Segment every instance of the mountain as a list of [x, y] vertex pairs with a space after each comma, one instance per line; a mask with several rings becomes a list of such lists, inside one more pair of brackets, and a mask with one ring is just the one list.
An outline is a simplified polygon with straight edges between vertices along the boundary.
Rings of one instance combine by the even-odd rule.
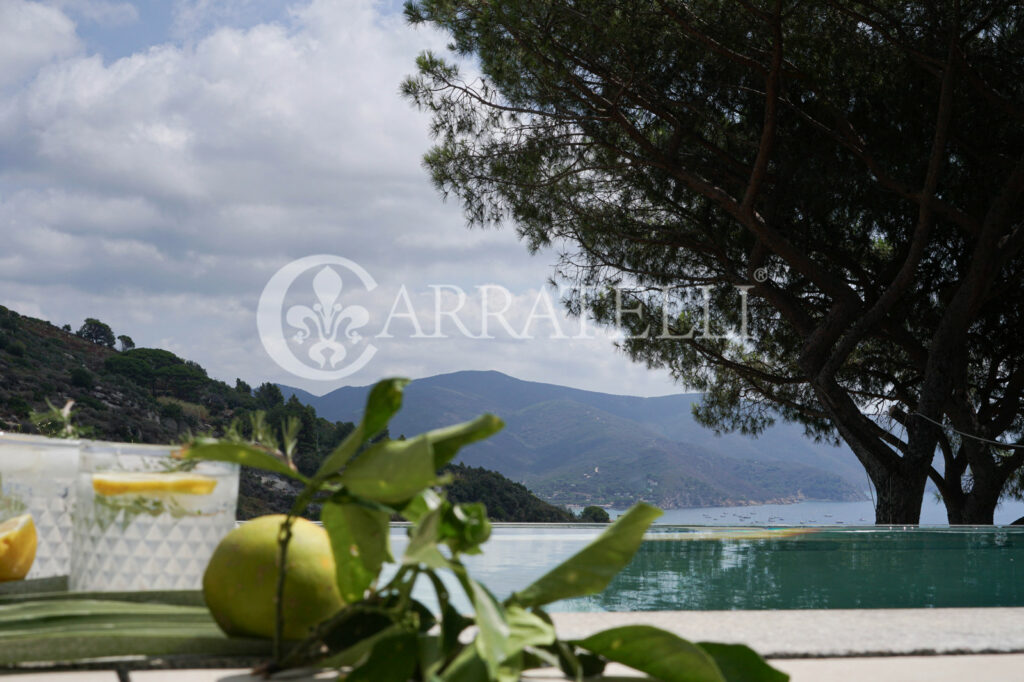
[[[391, 421], [391, 434], [410, 434], [472, 418], [486, 411], [504, 418], [507, 428], [492, 438], [464, 449], [459, 461], [493, 470], [524, 484], [543, 498], [556, 503], [625, 505], [643, 499], [667, 508], [784, 502], [805, 499], [844, 500], [864, 499], [864, 474], [854, 455], [848, 449], [819, 444], [806, 438], [799, 426], [777, 423], [757, 439], [735, 434], [718, 437], [695, 422], [690, 409], [699, 395], [685, 394], [646, 398], [599, 393], [550, 384], [524, 381], [493, 371], [464, 371], [415, 380], [406, 389], [403, 410]], [[320, 397], [282, 385], [282, 392], [310, 405], [327, 418], [353, 420], [359, 416], [369, 387], [343, 387]]]
[[[239, 380], [234, 387], [209, 377], [201, 366], [161, 349], [135, 348], [121, 352], [38, 319], [24, 316], [0, 306], [0, 431], [36, 432], [40, 426], [31, 417], [48, 410], [47, 401], [59, 407], [74, 399], [73, 422], [89, 438], [148, 443], [176, 443], [195, 433], [221, 434], [235, 418], [245, 425], [254, 411], [264, 411], [267, 424], [277, 425], [287, 418], [295, 417], [302, 423], [295, 460], [299, 469], [310, 476], [323, 458], [356, 426], [349, 421], [328, 421], [318, 416], [314, 408], [285, 398], [276, 386], [267, 382], [254, 390]], [[567, 510], [542, 502], [521, 485], [490, 471], [457, 467], [453, 469], [452, 499], [462, 502], [483, 502], [494, 520], [537, 521], [571, 521], [575, 519]], [[290, 478], [242, 467], [237, 518], [289, 511], [297, 495], [299, 486]], [[113, 342], [113, 332], [103, 323], [108, 344]]]

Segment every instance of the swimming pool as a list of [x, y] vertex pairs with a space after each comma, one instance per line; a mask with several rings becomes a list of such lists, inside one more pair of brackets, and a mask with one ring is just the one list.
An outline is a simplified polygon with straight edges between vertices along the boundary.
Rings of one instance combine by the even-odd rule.
[[[730, 528], [682, 526], [654, 526], [632, 561], [603, 594], [553, 604], [551, 611], [630, 611], [776, 609], [902, 608], [1024, 606], [1024, 527], [986, 527]], [[471, 573], [501, 598], [526, 585], [587, 544], [601, 531], [600, 527], [523, 525], [497, 525], [483, 555], [465, 559]], [[392, 528], [392, 543], [396, 554], [405, 546], [404, 529]]]

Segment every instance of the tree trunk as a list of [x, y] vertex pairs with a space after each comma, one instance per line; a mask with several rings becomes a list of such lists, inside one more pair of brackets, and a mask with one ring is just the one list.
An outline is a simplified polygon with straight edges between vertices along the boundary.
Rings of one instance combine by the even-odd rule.
[[994, 521], [994, 512], [997, 506], [1005, 481], [990, 481], [974, 480], [972, 489], [968, 492], [961, 495], [959, 499], [944, 499], [947, 510], [947, 517], [949, 525], [992, 525]]
[[872, 478], [876, 493], [876, 524], [885, 525], [896, 525], [919, 524], [920, 516], [927, 476], [926, 472], [912, 472], [897, 471], [879, 475]]
[[[987, 445], [965, 439], [957, 454], [957, 461], [969, 463], [957, 469], [957, 480], [950, 481], [948, 472], [944, 500], [946, 505], [948, 522], [952, 525], [966, 524], [975, 525], [992, 525], [994, 521], [994, 513], [1009, 476], [1013, 469], [1008, 467], [999, 466], [997, 454]], [[963, 492], [962, 487], [962, 475], [967, 469], [968, 465], [970, 473], [970, 490]]]

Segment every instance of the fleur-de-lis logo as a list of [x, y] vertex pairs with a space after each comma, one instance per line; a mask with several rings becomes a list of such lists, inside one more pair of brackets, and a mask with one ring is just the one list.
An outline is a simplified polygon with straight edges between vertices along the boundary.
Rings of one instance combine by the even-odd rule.
[[317, 340], [307, 348], [307, 356], [322, 368], [327, 364], [333, 369], [346, 357], [347, 351], [344, 345], [337, 341], [337, 336], [342, 327], [342, 323], [347, 320], [344, 331], [344, 337], [353, 343], [358, 342], [361, 336], [355, 330], [365, 325], [369, 319], [368, 311], [361, 306], [354, 305], [345, 307], [338, 300], [343, 288], [343, 281], [334, 269], [326, 265], [313, 277], [312, 288], [317, 300], [312, 307], [305, 305], [293, 305], [286, 311], [286, 320], [289, 326], [298, 330], [292, 337], [302, 346], [315, 335]]
[[[360, 265], [339, 256], [317, 255], [299, 259], [284, 266], [270, 279], [261, 295], [257, 312], [257, 324], [261, 340], [268, 353], [279, 366], [297, 376], [308, 379], [331, 381], [348, 376], [365, 366], [376, 352], [376, 348], [356, 331], [369, 322], [369, 312], [361, 305], [343, 305], [341, 298], [346, 285], [339, 271], [353, 273], [359, 282], [350, 277], [348, 281], [360, 284], [368, 292], [377, 286], [375, 280]], [[312, 298], [307, 294], [300, 299], [312, 304], [302, 303], [285, 308], [285, 298], [293, 284], [306, 273], [315, 271], [312, 281]], [[358, 349], [354, 360], [350, 357]]]

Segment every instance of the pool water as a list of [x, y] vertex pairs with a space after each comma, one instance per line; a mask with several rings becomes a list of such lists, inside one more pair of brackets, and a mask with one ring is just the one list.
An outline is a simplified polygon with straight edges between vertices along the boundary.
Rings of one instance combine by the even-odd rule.
[[[602, 594], [552, 604], [551, 611], [643, 611], [676, 610], [897, 608], [1024, 606], [1024, 527], [903, 528], [879, 527], [840, 528], [725, 528], [653, 526], [632, 562]], [[497, 526], [482, 556], [466, 558], [471, 573], [501, 598], [523, 587], [587, 544], [601, 529], [593, 527], [543, 527], [525, 526]], [[393, 550], [399, 553], [404, 546], [404, 529], [392, 529]]]

